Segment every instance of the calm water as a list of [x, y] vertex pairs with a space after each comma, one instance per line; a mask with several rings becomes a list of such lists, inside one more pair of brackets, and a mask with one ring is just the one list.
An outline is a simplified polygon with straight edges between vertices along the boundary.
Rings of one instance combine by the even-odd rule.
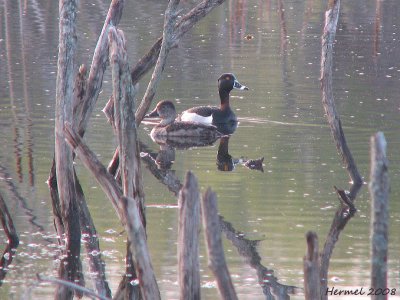
[[[212, 146], [176, 151], [176, 159], [172, 166], [177, 177], [182, 180], [187, 169], [194, 170], [202, 190], [210, 186], [217, 192], [220, 215], [251, 240], [262, 240], [257, 249], [264, 266], [273, 270], [280, 284], [303, 287], [302, 259], [305, 252], [305, 233], [309, 230], [317, 231], [322, 246], [339, 202], [332, 186], [348, 189], [349, 180], [338, 156], [323, 113], [319, 83], [320, 39], [326, 3], [311, 0], [299, 1], [228, 1], [214, 11], [182, 40], [180, 47], [171, 52], [156, 99], [172, 99], [180, 111], [195, 105], [218, 103], [216, 80], [222, 72], [234, 72], [239, 81], [251, 89], [247, 92], [233, 92], [231, 104], [240, 118], [239, 127], [229, 141], [229, 153], [234, 159], [264, 157], [264, 172], [249, 169], [238, 163], [231, 173], [217, 170], [216, 160], [219, 142]], [[21, 1], [5, 0], [0, 3], [0, 190], [14, 219], [22, 243], [0, 290], [0, 299], [25, 297], [47, 299], [53, 298], [54, 286], [37, 285], [35, 274], [56, 275], [57, 242], [55, 238], [49, 193], [46, 183], [53, 154], [53, 135], [58, 27], [58, 1]], [[399, 150], [400, 8], [396, 0], [378, 1], [353, 0], [342, 3], [334, 55], [334, 95], [348, 142], [362, 175], [369, 181], [369, 137], [380, 129], [387, 138], [391, 180], [389, 278], [390, 287], [399, 288], [400, 226], [399, 185], [400, 159]], [[149, 246], [163, 299], [178, 299], [176, 247], [177, 219], [176, 198], [145, 169], [144, 178], [146, 193]], [[357, 213], [342, 233], [334, 251], [329, 272], [329, 284], [344, 288], [369, 286], [369, 253], [370, 197], [365, 185], [356, 200]], [[93, 178], [78, 161], [76, 166], [100, 239], [111, 289], [115, 291], [124, 271], [125, 237], [112, 207]], [[127, 38], [130, 61], [134, 62], [143, 55], [161, 33], [165, 1], [127, 1], [121, 25]], [[80, 1], [78, 37], [79, 63], [89, 63], [110, 1]], [[110, 159], [116, 144], [112, 131], [101, 111], [111, 93], [109, 70], [85, 139], [106, 165]], [[226, 238], [223, 246], [239, 299], [264, 299], [255, 271]], [[202, 235], [201, 270], [204, 299], [215, 299], [217, 295], [214, 278], [207, 266], [207, 258]], [[155, 153], [160, 149], [148, 136], [152, 126], [142, 125], [140, 131], [141, 140]], [[87, 285], [92, 288], [86, 256], [82, 253]], [[144, 93], [149, 75], [141, 82], [139, 98]], [[0, 234], [3, 248], [7, 240], [2, 228]], [[183, 6], [186, 10], [192, 4], [184, 2]], [[302, 299], [301, 293], [290, 298]], [[285, 11], [277, 10], [281, 3]]]

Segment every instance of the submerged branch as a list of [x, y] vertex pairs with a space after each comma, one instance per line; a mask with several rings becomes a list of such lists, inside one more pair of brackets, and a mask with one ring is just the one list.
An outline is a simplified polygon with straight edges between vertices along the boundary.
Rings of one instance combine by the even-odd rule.
[[93, 291], [76, 284], [72, 282], [67, 281], [58, 279], [56, 278], [46, 277], [39, 274], [37, 274], [37, 279], [38, 277], [39, 282], [46, 282], [67, 287], [68, 289], [72, 289], [84, 294], [85, 295], [95, 297], [102, 300], [111, 300], [111, 298], [108, 298], [97, 294]]

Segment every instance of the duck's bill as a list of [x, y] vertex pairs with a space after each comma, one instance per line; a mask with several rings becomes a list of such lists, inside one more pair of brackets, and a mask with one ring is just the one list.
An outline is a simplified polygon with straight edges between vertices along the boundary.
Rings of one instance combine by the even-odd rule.
[[157, 111], [157, 109], [154, 110], [148, 114], [145, 115], [145, 118], [154, 118], [159, 117], [159, 115]]
[[241, 90], [249, 90], [249, 88], [241, 84], [236, 80], [234, 82], [233, 88]]

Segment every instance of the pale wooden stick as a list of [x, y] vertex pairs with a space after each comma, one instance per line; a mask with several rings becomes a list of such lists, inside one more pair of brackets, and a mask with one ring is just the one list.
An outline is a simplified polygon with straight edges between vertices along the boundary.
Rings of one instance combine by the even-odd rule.
[[216, 194], [209, 188], [202, 198], [201, 205], [203, 224], [208, 253], [208, 264], [215, 276], [217, 281], [218, 289], [222, 298], [228, 300], [238, 300], [226, 263], [222, 244], [218, 213]]

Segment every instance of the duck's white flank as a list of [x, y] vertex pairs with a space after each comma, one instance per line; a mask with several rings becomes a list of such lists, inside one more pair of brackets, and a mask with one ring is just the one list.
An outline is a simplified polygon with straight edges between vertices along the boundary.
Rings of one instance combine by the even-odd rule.
[[208, 116], [209, 117], [204, 117], [197, 114], [196, 113], [184, 112], [181, 116], [181, 121], [190, 122], [194, 122], [204, 124], [212, 124], [212, 115]]

